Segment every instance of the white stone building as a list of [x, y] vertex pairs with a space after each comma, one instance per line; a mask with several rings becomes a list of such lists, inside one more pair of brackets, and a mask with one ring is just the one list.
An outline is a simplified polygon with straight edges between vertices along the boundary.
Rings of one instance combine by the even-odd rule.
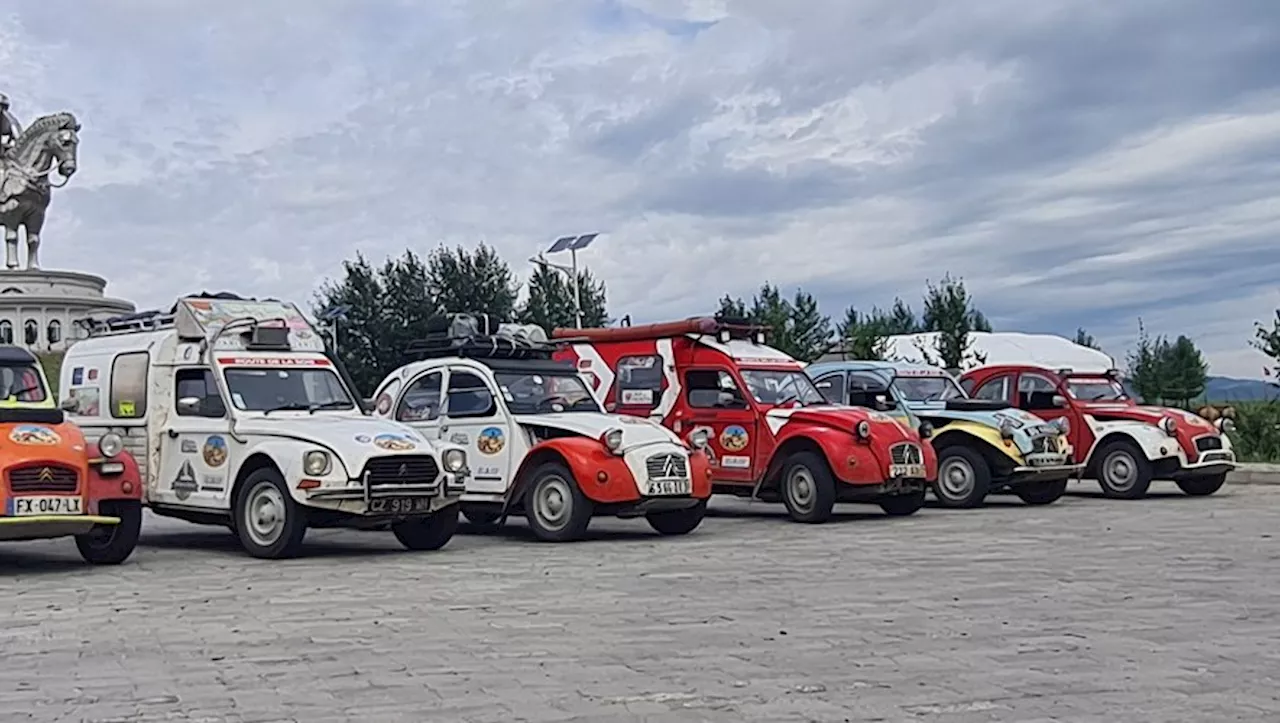
[[106, 279], [95, 275], [77, 272], [50, 270], [0, 270], [0, 344], [14, 344], [38, 353], [65, 350], [69, 344], [84, 336], [85, 332], [75, 322], [86, 317], [101, 318], [133, 313], [137, 310], [132, 302], [105, 296]]

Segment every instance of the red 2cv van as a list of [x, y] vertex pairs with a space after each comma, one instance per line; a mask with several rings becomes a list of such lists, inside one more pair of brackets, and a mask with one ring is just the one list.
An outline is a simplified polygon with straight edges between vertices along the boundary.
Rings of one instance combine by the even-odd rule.
[[923, 506], [926, 484], [937, 477], [937, 461], [931, 446], [921, 438], [929, 429], [915, 430], [876, 410], [829, 404], [806, 376], [801, 362], [765, 344], [766, 327], [717, 316], [641, 326], [555, 330], [552, 337], [564, 343], [556, 357], [572, 361], [588, 380], [596, 398], [608, 411], [646, 417], [665, 425], [693, 445], [708, 449], [713, 459], [713, 492], [784, 503], [793, 521], [816, 523], [830, 519], [835, 502], [873, 503], [894, 517], [913, 514]]

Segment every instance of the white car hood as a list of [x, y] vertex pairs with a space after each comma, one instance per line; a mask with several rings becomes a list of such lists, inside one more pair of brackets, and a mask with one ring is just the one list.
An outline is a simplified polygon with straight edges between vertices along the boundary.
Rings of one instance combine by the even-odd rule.
[[312, 443], [328, 448], [337, 454], [352, 475], [358, 474], [370, 457], [427, 454], [435, 457], [437, 451], [432, 443], [416, 431], [403, 424], [373, 417], [324, 414], [277, 413], [263, 417], [242, 418], [237, 422], [236, 431], [241, 434], [293, 439], [301, 444]]
[[580, 434], [587, 437], [598, 438], [605, 432], [612, 429], [622, 429], [623, 441], [622, 449], [626, 450], [655, 443], [667, 443], [684, 446], [678, 437], [664, 427], [645, 418], [589, 412], [570, 412], [532, 415], [513, 415], [513, 419], [519, 424], [550, 427]]

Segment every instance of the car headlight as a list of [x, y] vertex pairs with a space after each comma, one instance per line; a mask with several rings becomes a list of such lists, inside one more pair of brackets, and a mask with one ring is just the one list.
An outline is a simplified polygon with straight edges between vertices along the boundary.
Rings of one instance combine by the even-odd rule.
[[328, 473], [332, 467], [332, 459], [328, 452], [321, 450], [313, 450], [307, 452], [304, 456], [304, 473], [310, 476], [322, 476]]
[[689, 437], [690, 442], [695, 449], [703, 449], [709, 444], [710, 438], [710, 433], [706, 430], [696, 430]]
[[1173, 417], [1167, 416], [1161, 419], [1159, 427], [1168, 435], [1173, 437], [1176, 433], [1177, 425], [1176, 421]]
[[601, 441], [609, 451], [616, 454], [621, 450], [623, 439], [623, 433], [621, 429], [612, 429], [605, 432], [601, 437]]
[[1224, 433], [1231, 433], [1235, 431], [1236, 427], [1234, 421], [1228, 418], [1223, 418], [1219, 420], [1217, 425], [1219, 430]]
[[865, 420], [862, 420], [856, 425], [855, 430], [857, 437], [863, 440], [869, 439], [871, 434], [871, 428], [869, 422]]
[[1014, 430], [1015, 428], [1013, 423], [1007, 419], [1000, 422], [999, 429], [1002, 439], [1012, 439]]
[[461, 449], [448, 449], [443, 452], [442, 459], [443, 465], [446, 470], [451, 473], [458, 473], [466, 467], [466, 452]]
[[1069, 434], [1070, 430], [1070, 421], [1065, 417], [1060, 417], [1055, 422], [1061, 433], [1065, 435]]
[[101, 456], [107, 458], [113, 458], [119, 455], [123, 450], [123, 441], [119, 434], [113, 433], [106, 433], [98, 440], [98, 449]]
[[924, 421], [919, 425], [918, 432], [919, 436], [923, 439], [928, 439], [932, 437], [934, 432], [934, 428], [930, 422]]

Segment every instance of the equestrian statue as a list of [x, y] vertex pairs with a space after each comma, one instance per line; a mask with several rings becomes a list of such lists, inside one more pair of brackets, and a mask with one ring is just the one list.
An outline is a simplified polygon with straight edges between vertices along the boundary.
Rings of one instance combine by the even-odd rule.
[[[51, 189], [64, 187], [77, 168], [78, 133], [80, 125], [72, 113], [57, 113], [40, 117], [24, 130], [10, 112], [8, 97], [0, 93], [0, 226], [3, 230], [5, 243], [5, 268], [18, 269], [18, 250], [19, 228], [24, 228], [27, 248], [26, 269], [39, 269], [38, 251], [40, 243], [40, 234], [51, 197]], [[62, 179], [56, 184], [50, 177], [55, 171]]]

